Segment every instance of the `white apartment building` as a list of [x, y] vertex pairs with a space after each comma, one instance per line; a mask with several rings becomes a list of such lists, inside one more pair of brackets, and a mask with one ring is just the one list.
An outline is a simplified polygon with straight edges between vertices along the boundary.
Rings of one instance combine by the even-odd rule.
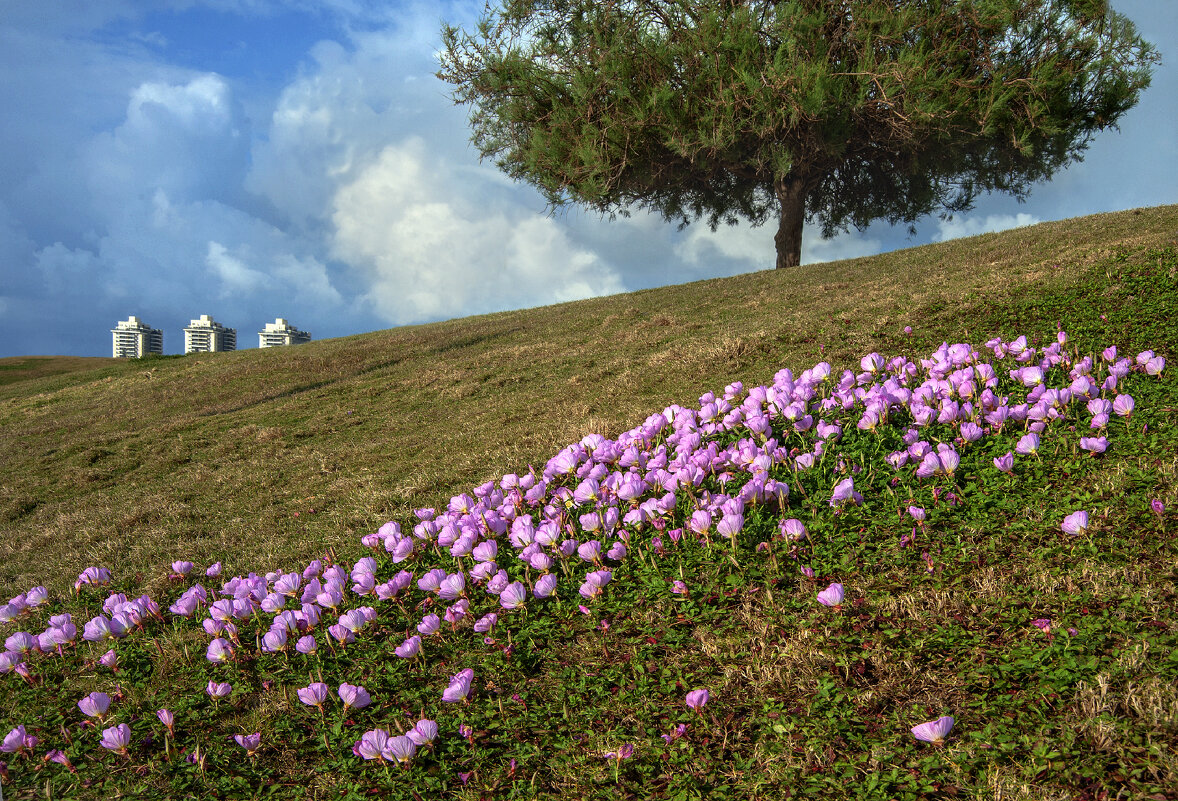
[[146, 325], [137, 316], [131, 315], [127, 321], [119, 321], [116, 328], [111, 330], [113, 342], [113, 358], [140, 358], [151, 353], [162, 355], [163, 332]]
[[208, 315], [201, 315], [199, 319], [191, 320], [189, 326], [184, 328], [185, 344], [185, 353], [232, 351], [236, 349], [236, 329], [228, 328], [216, 322]]
[[310, 341], [311, 335], [292, 326], [283, 318], [276, 318], [275, 323], [267, 323], [263, 331], [259, 332], [259, 348], [293, 345], [305, 343]]

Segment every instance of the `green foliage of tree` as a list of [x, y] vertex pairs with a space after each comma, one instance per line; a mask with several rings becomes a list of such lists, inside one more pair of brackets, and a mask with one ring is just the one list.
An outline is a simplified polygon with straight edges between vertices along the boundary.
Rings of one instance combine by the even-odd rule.
[[1157, 54], [1126, 17], [1110, 11], [1106, 0], [791, 0], [787, 2], [743, 2], [739, 0], [506, 0], [500, 9], [488, 9], [473, 34], [445, 24], [439, 77], [454, 85], [454, 101], [469, 106], [474, 145], [511, 177], [536, 185], [553, 209], [572, 202], [615, 216], [637, 206], [684, 224], [703, 217], [712, 228], [744, 218], [759, 225], [777, 215], [777, 267], [799, 265], [803, 220], [819, 223], [824, 237], [880, 219], [911, 224], [934, 211], [946, 216], [969, 209], [979, 194], [997, 190], [1024, 199], [1032, 185], [1081, 157], [1093, 135], [1117, 122], [1148, 85]]

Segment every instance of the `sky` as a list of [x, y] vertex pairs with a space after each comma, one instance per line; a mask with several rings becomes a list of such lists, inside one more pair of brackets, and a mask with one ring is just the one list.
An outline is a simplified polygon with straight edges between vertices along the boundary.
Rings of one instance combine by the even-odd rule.
[[[132, 315], [163, 332], [165, 354], [183, 352], [183, 327], [204, 313], [237, 330], [239, 348], [256, 347], [258, 331], [279, 316], [319, 339], [508, 309], [524, 308], [773, 268], [773, 228], [743, 224], [711, 231], [702, 220], [683, 229], [645, 212], [611, 220], [576, 208], [550, 215], [536, 189], [510, 181], [470, 145], [466, 109], [451, 102], [450, 87], [435, 77], [442, 20], [472, 30], [483, 10], [483, 2], [387, 2], [352, 0], [0, 0], [0, 222], [0, 355], [109, 356], [114, 325]], [[1151, 86], [1115, 129], [1097, 135], [1083, 159], [1036, 188], [1022, 205], [1006, 194], [986, 196], [949, 222], [932, 215], [915, 230], [879, 223], [826, 240], [808, 225], [803, 239], [804, 266], [1040, 222], [1121, 209], [1178, 203], [1178, 5], [1170, 0], [1111, 0], [1163, 55]]]

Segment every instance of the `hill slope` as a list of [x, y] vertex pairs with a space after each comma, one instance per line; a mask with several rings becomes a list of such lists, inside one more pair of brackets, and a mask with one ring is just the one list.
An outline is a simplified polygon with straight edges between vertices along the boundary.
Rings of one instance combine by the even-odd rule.
[[279, 349], [119, 362], [0, 384], [0, 581], [0, 596], [40, 583], [64, 584], [87, 564], [159, 575], [179, 543], [195, 562], [224, 561], [227, 570], [260, 568], [282, 555], [310, 559], [329, 547], [352, 546], [359, 534], [495, 477], [543, 462], [559, 448], [591, 432], [614, 436], [671, 403], [687, 403], [734, 380], [762, 384], [784, 365], [799, 370], [822, 358], [841, 370], [872, 349], [887, 354], [925, 352], [938, 343], [1015, 332], [1050, 333], [1082, 316], [1069, 297], [1106, 305], [1108, 336], [1125, 346], [1174, 348], [1174, 333], [1161, 298], [1141, 298], [1141, 287], [1127, 289], [1123, 277], [1170, 242], [1178, 224], [1178, 205], [1080, 218], [785, 272], [770, 271], [541, 308], [397, 329]]

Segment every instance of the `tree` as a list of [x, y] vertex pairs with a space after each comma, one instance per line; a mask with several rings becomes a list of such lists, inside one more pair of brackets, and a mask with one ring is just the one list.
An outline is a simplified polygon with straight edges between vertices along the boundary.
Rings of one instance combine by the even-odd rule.
[[1001, 191], [1024, 200], [1032, 184], [1081, 157], [1090, 140], [1134, 105], [1159, 57], [1128, 19], [1109, 10], [1106, 0], [795, 0], [775, 3], [744, 0], [505, 0], [502, 9], [487, 12], [473, 35], [444, 24], [440, 78], [454, 85], [454, 102], [469, 105], [474, 145], [513, 178], [536, 185], [552, 209], [573, 202], [613, 215], [638, 206], [685, 224], [704, 217], [712, 228], [744, 218], [759, 226], [777, 214], [777, 268], [799, 265], [803, 220], [820, 223], [824, 237], [880, 219], [911, 224], [927, 214], [965, 212], [981, 192]]

